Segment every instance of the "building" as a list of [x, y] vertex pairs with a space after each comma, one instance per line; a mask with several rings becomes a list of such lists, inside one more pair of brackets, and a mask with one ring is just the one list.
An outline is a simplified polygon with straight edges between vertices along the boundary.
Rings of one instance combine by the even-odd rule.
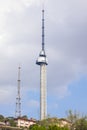
[[26, 119], [20, 118], [16, 118], [15, 120], [17, 124], [18, 127], [24, 127], [28, 128], [32, 125], [36, 124], [36, 121], [32, 119]]

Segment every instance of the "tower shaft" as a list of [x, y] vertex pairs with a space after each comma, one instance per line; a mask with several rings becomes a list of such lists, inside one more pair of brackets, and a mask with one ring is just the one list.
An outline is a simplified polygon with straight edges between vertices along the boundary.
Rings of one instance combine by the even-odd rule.
[[16, 104], [16, 109], [15, 116], [17, 117], [21, 117], [21, 103], [20, 90], [20, 81], [21, 83], [20, 76], [20, 71], [21, 67], [18, 67], [18, 84], [17, 91]]
[[40, 118], [41, 120], [46, 118], [47, 114], [47, 100], [46, 99], [47, 95], [46, 91], [47, 93], [46, 88], [46, 65], [45, 64], [41, 64], [40, 67]]

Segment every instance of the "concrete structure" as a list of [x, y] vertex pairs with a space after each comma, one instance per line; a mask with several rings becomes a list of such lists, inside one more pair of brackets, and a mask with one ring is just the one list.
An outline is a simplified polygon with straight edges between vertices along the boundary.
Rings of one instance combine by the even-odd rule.
[[44, 45], [44, 8], [42, 11], [42, 49], [36, 62], [37, 65], [40, 65], [40, 119], [42, 120], [46, 118], [47, 116], [47, 97], [46, 82], [46, 65], [48, 64], [46, 55]]

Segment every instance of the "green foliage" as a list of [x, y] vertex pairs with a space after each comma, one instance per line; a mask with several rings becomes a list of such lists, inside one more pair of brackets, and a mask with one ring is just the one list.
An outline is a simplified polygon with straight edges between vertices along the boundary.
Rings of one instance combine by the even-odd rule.
[[15, 127], [17, 126], [16, 121], [15, 123], [14, 119], [9, 119], [8, 121], [10, 125], [10, 126]]
[[75, 130], [87, 130], [87, 120], [85, 116], [84, 118], [82, 118], [76, 121], [74, 125]]
[[80, 114], [79, 114], [75, 112], [73, 113], [70, 109], [68, 112], [68, 117], [67, 117], [71, 123], [71, 125], [70, 130], [87, 130], [87, 116], [82, 116], [81, 118]]
[[28, 119], [28, 116], [26, 115], [24, 115], [20, 118], [27, 119]]
[[47, 129], [43, 126], [36, 125], [32, 125], [29, 129], [30, 130], [45, 130]]
[[76, 111], [72, 112], [74, 111], [70, 110], [67, 112], [67, 118], [70, 122], [71, 123], [70, 130], [74, 130], [75, 126], [75, 124], [77, 121], [78, 119], [79, 121], [80, 116]]
[[48, 130], [58, 130], [58, 127], [56, 126], [49, 126]]
[[59, 127], [56, 125], [51, 125], [47, 128], [44, 126], [37, 125], [33, 125], [31, 126], [30, 126], [29, 130], [70, 130], [66, 127]]
[[0, 115], [0, 121], [3, 122], [4, 120], [4, 116], [2, 115]]
[[79, 118], [80, 115], [75, 111], [74, 112], [71, 110], [70, 109], [67, 113], [67, 118], [72, 124], [76, 122]]
[[48, 126], [50, 127], [46, 130], [70, 130], [66, 127], [59, 127], [55, 125], [51, 125], [53, 126]]
[[58, 125], [59, 123], [59, 119], [55, 117], [53, 118], [48, 118], [44, 120], [40, 121], [38, 121], [38, 125], [45, 126], [47, 128], [51, 125]]

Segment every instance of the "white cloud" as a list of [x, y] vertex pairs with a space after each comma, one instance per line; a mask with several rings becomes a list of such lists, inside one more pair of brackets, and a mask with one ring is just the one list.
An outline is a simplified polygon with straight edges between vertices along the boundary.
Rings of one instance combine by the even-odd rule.
[[[63, 97], [69, 95], [70, 93], [68, 89], [69, 84], [73, 82], [75, 79], [79, 79], [79, 77], [83, 74], [87, 74], [87, 62], [86, 58], [87, 52], [86, 50], [87, 46], [87, 19], [86, 21], [87, 13], [87, 1], [85, 0], [64, 1], [52, 0], [50, 1], [48, 0], [46, 4], [45, 23], [46, 46], [47, 54], [48, 59], [49, 63], [47, 67], [48, 77], [48, 93], [54, 92], [54, 94], [58, 95], [57, 98]], [[39, 66], [35, 66], [35, 61], [39, 54], [39, 52], [41, 48], [40, 43], [41, 45], [41, 12], [40, 8], [42, 1], [40, 0], [1, 0], [0, 3], [0, 95], [1, 99], [0, 102], [5, 102], [7, 96], [7, 100], [11, 97], [14, 90], [14, 87], [12, 87], [10, 93], [8, 92], [6, 88], [10, 89], [9, 84], [10, 84], [14, 85], [17, 79], [17, 66], [21, 63], [23, 67], [22, 68], [23, 73], [22, 78], [23, 86], [27, 86], [27, 88], [31, 89], [35, 88], [36, 89], [39, 85]], [[30, 103], [32, 107], [34, 106], [38, 106], [38, 102], [36, 101], [31, 101]], [[4, 89], [1, 87], [5, 85]]]
[[16, 95], [15, 94], [16, 90], [14, 86], [0, 86], [0, 104], [8, 104], [9, 106], [9, 103], [13, 103], [13, 100], [15, 103], [14, 99], [17, 99], [15, 97]]
[[28, 103], [28, 107], [31, 108], [29, 107], [33, 108], [35, 107], [38, 108], [39, 106], [39, 102], [35, 100], [30, 100]]

